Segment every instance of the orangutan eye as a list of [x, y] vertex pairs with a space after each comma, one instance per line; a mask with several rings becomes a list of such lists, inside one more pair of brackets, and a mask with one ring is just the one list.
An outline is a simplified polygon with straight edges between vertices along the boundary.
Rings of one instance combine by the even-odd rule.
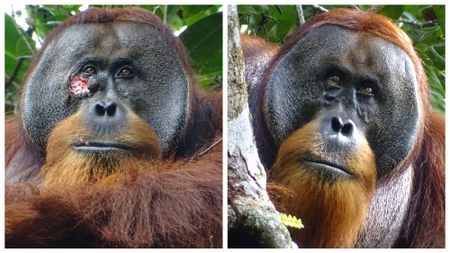
[[376, 92], [376, 88], [375, 87], [376, 85], [371, 82], [367, 82], [369, 83], [364, 83], [361, 87], [358, 92], [360, 94], [368, 97], [372, 97], [374, 96]]
[[134, 76], [134, 74], [131, 68], [129, 67], [124, 67], [120, 69], [116, 76], [118, 78], [129, 78]]
[[333, 88], [337, 88], [343, 85], [341, 83], [341, 78], [337, 75], [332, 75], [327, 78], [327, 81], [328, 87]]
[[83, 73], [91, 75], [96, 73], [97, 71], [95, 67], [91, 65], [88, 65], [83, 68]]

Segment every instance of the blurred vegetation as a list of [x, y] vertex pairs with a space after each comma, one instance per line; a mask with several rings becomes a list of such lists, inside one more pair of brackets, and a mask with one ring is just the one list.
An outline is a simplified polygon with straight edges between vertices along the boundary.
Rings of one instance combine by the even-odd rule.
[[[185, 45], [190, 55], [199, 81], [203, 86], [211, 89], [220, 88], [222, 84], [222, 13], [219, 5], [146, 5], [140, 7], [150, 10], [161, 18], [173, 31], [183, 31], [178, 35]], [[5, 108], [7, 114], [13, 113], [17, 106], [22, 82], [33, 55], [38, 50], [37, 45], [42, 44], [47, 34], [68, 17], [76, 14], [80, 10], [81, 5], [25, 5], [28, 27], [27, 31], [16, 23], [17, 18], [25, 14], [13, 9], [10, 14], [5, 14]], [[90, 7], [111, 8], [125, 7], [116, 5], [99, 5]]]
[[[353, 5], [349, 6], [325, 5], [302, 5], [303, 15], [306, 20], [311, 17], [327, 10], [338, 8], [346, 7], [379, 13], [390, 18], [409, 35], [413, 42], [415, 48], [422, 60], [430, 85], [430, 100], [434, 109], [443, 113], [445, 112], [445, 5]], [[240, 5], [238, 9], [241, 27], [241, 32], [262, 37], [269, 41], [276, 43], [283, 43], [292, 33], [296, 31], [299, 25], [299, 21], [298, 6], [292, 5]]]

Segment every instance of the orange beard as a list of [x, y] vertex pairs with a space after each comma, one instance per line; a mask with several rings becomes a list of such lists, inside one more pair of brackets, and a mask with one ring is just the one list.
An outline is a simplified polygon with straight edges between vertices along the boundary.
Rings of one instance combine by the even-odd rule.
[[[352, 247], [356, 241], [358, 233], [364, 222], [371, 196], [375, 188], [376, 176], [376, 166], [373, 154], [365, 138], [359, 133], [355, 133], [356, 145], [349, 153], [341, 154], [327, 154], [321, 141], [317, 136], [317, 122], [313, 121], [297, 130], [283, 142], [279, 149], [276, 162], [271, 172], [269, 181], [290, 194], [277, 194], [276, 205], [284, 212], [295, 216], [301, 219], [305, 227], [300, 230], [291, 230], [292, 238], [302, 247]], [[341, 177], [327, 178], [319, 171], [309, 168], [302, 167], [302, 161], [307, 153], [318, 155], [325, 158], [339, 159], [343, 164], [354, 176], [350, 178]]]
[[48, 140], [46, 161], [41, 170], [42, 182], [43, 186], [49, 187], [68, 186], [76, 186], [90, 182], [94, 182], [115, 173], [118, 174], [129, 169], [138, 169], [152, 161], [160, 159], [162, 155], [161, 145], [159, 139], [154, 131], [141, 119], [129, 110], [128, 122], [119, 135], [108, 137], [112, 140], [132, 146], [137, 152], [129, 153], [121, 152], [98, 154], [78, 152], [73, 149], [73, 143], [75, 139], [89, 140], [97, 134], [89, 130], [82, 124], [80, 113], [75, 114], [57, 124], [55, 128], [50, 135]]

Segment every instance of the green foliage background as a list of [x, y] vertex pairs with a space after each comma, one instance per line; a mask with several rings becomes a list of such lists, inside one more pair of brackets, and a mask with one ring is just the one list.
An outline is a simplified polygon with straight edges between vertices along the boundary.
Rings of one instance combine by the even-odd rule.
[[[445, 113], [445, 5], [439, 5], [354, 5], [350, 6], [324, 5], [322, 7], [328, 10], [345, 7], [357, 8], [362, 10], [375, 12], [381, 14], [390, 18], [409, 35], [413, 42], [415, 48], [422, 60], [430, 85], [430, 100], [432, 105], [435, 110]], [[246, 33], [256, 35], [265, 38], [269, 41], [277, 43], [281, 43], [285, 41], [287, 37], [297, 30], [299, 22], [296, 5], [240, 5], [238, 9], [241, 27], [246, 27]], [[304, 16], [306, 20], [310, 17], [322, 12], [318, 6], [302, 5]]]
[[[222, 13], [219, 5], [146, 5], [141, 7], [150, 10], [161, 18], [174, 32], [185, 26], [187, 27], [179, 36], [188, 50], [199, 81], [204, 87], [212, 89], [222, 87]], [[22, 82], [33, 55], [37, 50], [35, 41], [31, 38], [35, 34], [41, 43], [50, 32], [65, 19], [79, 12], [80, 5], [29, 5], [25, 7], [28, 18], [27, 22], [29, 29], [25, 31], [16, 24], [14, 18], [24, 14], [18, 13], [5, 14], [5, 106], [6, 114], [12, 114], [17, 107]], [[124, 7], [117, 5], [102, 6], [93, 6], [91, 7], [110, 8]]]

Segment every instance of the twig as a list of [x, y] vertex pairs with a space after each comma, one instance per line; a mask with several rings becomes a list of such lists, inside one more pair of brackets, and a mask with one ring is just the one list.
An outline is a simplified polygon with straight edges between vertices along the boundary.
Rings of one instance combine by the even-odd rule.
[[14, 9], [10, 9], [12, 10], [12, 19], [15, 27], [18, 32], [20, 37], [23, 41], [27, 47], [28, 49], [32, 54], [33, 55], [36, 53], [26, 38], [21, 27], [18, 25], [15, 19], [15, 13]]
[[19, 58], [13, 72], [10, 77], [6, 84], [6, 86], [8, 86], [12, 84], [15, 80], [22, 66], [25, 59], [26, 58]]
[[318, 10], [322, 12], [327, 12], [330, 11], [325, 8], [319, 5], [312, 5], [313, 8]]
[[372, 5], [372, 7], [371, 5], [367, 11], [370, 12], [378, 13], [382, 8], [384, 6], [380, 5]]
[[424, 27], [428, 27], [432, 26], [437, 25], [437, 21], [436, 20], [432, 20], [423, 22], [420, 22], [412, 20], [405, 19], [401, 18], [402, 19], [398, 19], [397, 21], [402, 23], [411, 25], [416, 26], [421, 28]]
[[168, 5], [163, 5], [163, 20], [164, 24], [167, 24], [167, 19]]
[[21, 89], [21, 85], [15, 81], [14, 81], [10, 84], [14, 86], [17, 91], [20, 87]]
[[302, 5], [296, 5], [296, 8], [299, 21], [299, 27], [303, 25], [305, 23], [305, 19], [303, 10]]
[[15, 107], [14, 103], [10, 101], [6, 100], [5, 101], [5, 105], [8, 106]]
[[201, 152], [199, 153], [197, 157], [199, 157], [205, 154], [206, 153], [215, 146], [222, 141], [222, 138], [219, 139], [207, 148]]

